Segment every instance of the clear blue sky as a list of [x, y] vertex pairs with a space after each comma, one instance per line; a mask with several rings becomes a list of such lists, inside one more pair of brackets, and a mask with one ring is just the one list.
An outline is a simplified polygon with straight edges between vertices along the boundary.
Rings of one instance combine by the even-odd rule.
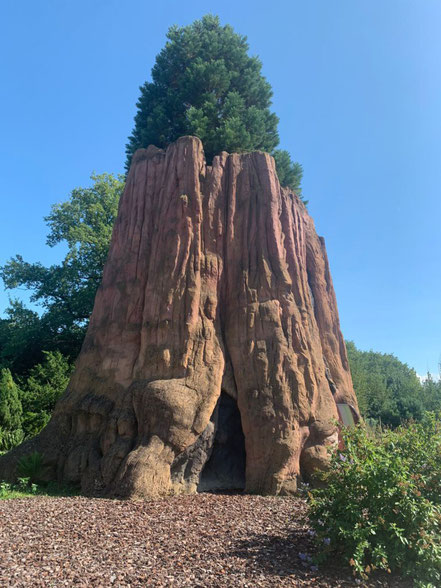
[[[59, 260], [63, 251], [45, 246], [46, 227], [43, 220], [53, 203], [65, 200], [74, 186], [87, 186], [91, 171], [122, 172], [125, 142], [132, 128], [139, 85], [148, 78], [156, 55], [165, 43], [165, 33], [171, 24], [188, 24], [210, 10], [249, 38], [250, 52], [261, 56], [263, 71], [274, 89], [274, 111], [279, 115], [281, 143], [305, 168], [303, 188], [320, 234], [326, 239], [344, 336], [363, 349], [391, 352], [422, 374], [429, 370], [436, 373], [441, 350], [441, 230], [441, 69], [440, 0], [292, 0], [265, 2], [224, 0], [213, 7], [199, 0], [150, 2], [146, 0], [21, 0], [3, 0], [0, 5], [0, 127], [1, 131], [0, 156], [1, 199], [0, 264], [19, 252], [27, 260], [49, 264]], [[0, 311], [7, 306], [8, 294], [0, 291]]]

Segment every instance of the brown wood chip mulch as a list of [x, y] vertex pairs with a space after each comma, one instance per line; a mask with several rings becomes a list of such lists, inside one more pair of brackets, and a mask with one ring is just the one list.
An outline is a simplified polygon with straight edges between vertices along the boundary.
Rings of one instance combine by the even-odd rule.
[[[153, 586], [158, 587], [236, 587], [305, 586], [342, 587], [357, 586], [348, 569], [329, 568], [316, 570], [308, 560], [312, 547], [306, 520], [307, 506], [302, 499], [236, 495], [201, 494], [154, 501], [126, 501], [95, 499], [81, 497], [57, 498], [39, 497], [27, 499], [0, 501], [0, 587], [36, 586], [127, 587]], [[403, 582], [388, 578], [372, 580], [370, 586], [406, 586]]]

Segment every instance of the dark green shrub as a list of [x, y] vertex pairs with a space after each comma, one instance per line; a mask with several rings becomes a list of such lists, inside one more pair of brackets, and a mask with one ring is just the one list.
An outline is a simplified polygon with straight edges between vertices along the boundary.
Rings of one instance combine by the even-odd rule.
[[23, 428], [25, 432], [26, 438], [31, 438], [35, 436], [46, 426], [50, 419], [51, 414], [43, 410], [40, 412], [25, 412], [23, 419]]
[[22, 404], [24, 412], [22, 423], [22, 427], [25, 433], [26, 438], [34, 437], [46, 426], [57, 401], [66, 388], [73, 369], [72, 365], [67, 358], [57, 351], [53, 352], [49, 352], [43, 351], [44, 358], [43, 362], [34, 366], [31, 370], [29, 376], [22, 386]]
[[0, 427], [6, 431], [14, 431], [21, 428], [22, 414], [22, 405], [20, 399], [20, 391], [13, 379], [9, 369], [0, 369]]
[[12, 484], [5, 482], [0, 482], [0, 499], [7, 499], [29, 495], [34, 495], [38, 494], [38, 486], [35, 484], [30, 482], [29, 478], [18, 478], [17, 483]]
[[364, 578], [373, 570], [378, 569], [397, 572], [412, 577], [417, 581], [439, 586], [441, 581], [441, 516], [439, 490], [439, 483], [441, 471], [441, 433], [433, 415], [426, 418], [422, 423], [403, 426], [394, 431], [386, 431], [373, 437], [361, 426], [342, 432], [345, 446], [345, 450], [338, 450], [333, 453], [329, 471], [322, 475], [327, 485], [310, 493], [310, 521], [315, 531], [319, 549], [318, 561], [324, 561], [330, 556], [338, 555], [353, 567], [354, 572]]
[[38, 494], [38, 486], [34, 483], [33, 483], [29, 477], [18, 477], [16, 484], [11, 485], [11, 488], [16, 491], [25, 493], [34, 494]]
[[38, 452], [34, 452], [34, 453], [24, 456], [18, 461], [17, 466], [17, 471], [19, 478], [28, 478], [32, 483], [38, 480], [41, 474], [42, 466], [42, 455]]

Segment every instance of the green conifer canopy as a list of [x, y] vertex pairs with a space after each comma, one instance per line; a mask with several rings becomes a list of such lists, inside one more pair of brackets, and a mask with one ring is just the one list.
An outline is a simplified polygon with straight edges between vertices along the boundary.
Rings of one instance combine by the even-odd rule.
[[275, 156], [280, 180], [283, 185], [289, 185], [292, 189], [299, 190], [302, 171], [301, 166], [292, 162], [287, 152], [275, 150], [279, 142], [277, 127], [279, 118], [270, 110], [272, 91], [271, 86], [261, 74], [262, 65], [258, 57], [250, 57], [247, 52], [249, 48], [245, 37], [235, 33], [230, 25], [220, 26], [219, 17], [208, 15], [188, 26], [170, 28], [167, 35], [168, 41], [157, 57], [152, 72], [152, 81], [141, 86], [141, 95], [137, 104], [138, 109], [135, 119], [135, 127], [127, 145], [127, 168], [136, 149], [152, 144], [162, 148], [184, 135], [196, 135], [202, 140], [207, 160], [210, 164], [214, 156], [222, 151], [237, 152], [260, 150], [271, 153]]
[[13, 431], [20, 428], [21, 424], [22, 411], [22, 407], [18, 388], [13, 380], [11, 373], [9, 369], [2, 369], [0, 372], [0, 431]]

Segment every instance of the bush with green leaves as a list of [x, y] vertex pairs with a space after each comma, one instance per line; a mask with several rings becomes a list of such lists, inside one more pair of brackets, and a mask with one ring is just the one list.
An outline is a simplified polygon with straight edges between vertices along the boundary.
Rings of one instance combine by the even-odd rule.
[[12, 498], [38, 494], [39, 490], [38, 486], [31, 482], [30, 478], [18, 478], [16, 483], [13, 484], [5, 482], [0, 482], [0, 499], [8, 499]]
[[195, 135], [202, 140], [208, 164], [220, 151], [239, 152], [260, 150], [274, 154], [281, 184], [299, 192], [302, 170], [300, 164], [292, 162], [288, 152], [276, 150], [279, 140], [277, 128], [279, 118], [270, 110], [272, 93], [271, 86], [261, 73], [262, 64], [257, 57], [248, 55], [248, 44], [245, 37], [235, 33], [230, 25], [221, 26], [217, 16], [207, 15], [187, 26], [170, 28], [167, 35], [168, 41], [157, 57], [152, 72], [152, 81], [144, 84], [141, 88], [134, 128], [127, 145], [127, 168], [136, 149], [152, 144], [162, 148], [184, 135]]
[[310, 521], [315, 531], [319, 549], [318, 562], [337, 555], [352, 566], [355, 573], [365, 579], [374, 569], [394, 571], [413, 578], [422, 585], [439, 586], [441, 581], [441, 499], [439, 491], [441, 471], [441, 433], [439, 423], [432, 414], [419, 423], [412, 423], [392, 431], [388, 430], [374, 436], [361, 426], [343, 432], [344, 448], [332, 454], [329, 470], [322, 475], [325, 485], [310, 492]]
[[37, 452], [32, 453], [24, 456], [18, 461], [17, 466], [17, 471], [19, 478], [24, 478], [29, 479], [33, 483], [39, 480], [42, 470], [43, 463], [43, 459], [41, 453]]

